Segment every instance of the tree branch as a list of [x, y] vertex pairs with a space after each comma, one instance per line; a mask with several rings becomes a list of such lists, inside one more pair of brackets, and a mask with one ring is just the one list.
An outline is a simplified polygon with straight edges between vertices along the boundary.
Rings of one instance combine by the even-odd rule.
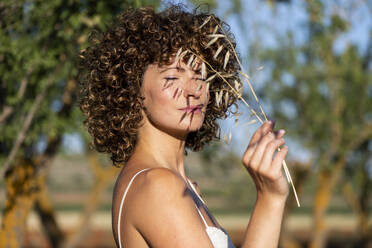
[[[25, 77], [21, 80], [21, 84], [19, 89], [18, 90], [17, 94], [17, 98], [20, 99], [23, 97], [29, 81], [29, 78], [32, 72], [33, 72], [33, 68], [32, 67], [28, 69], [28, 70]], [[14, 110], [15, 109], [11, 106], [5, 105], [3, 109], [3, 111], [0, 115], [0, 124], [1, 124], [6, 121], [6, 120]]]
[[0, 176], [3, 178], [5, 174], [6, 171], [10, 168], [11, 164], [13, 161], [19, 148], [22, 144], [26, 136], [26, 133], [29, 128], [31, 124], [35, 114], [39, 107], [46, 94], [47, 91], [52, 84], [55, 80], [56, 76], [61, 70], [62, 66], [60, 66], [48, 79], [44, 88], [36, 98], [31, 109], [28, 113], [25, 120], [24, 124], [22, 128], [18, 134], [10, 153], [5, 162], [3, 165]]
[[13, 111], [13, 107], [5, 105], [3, 109], [3, 111], [0, 115], [0, 124], [2, 124], [8, 117]]
[[346, 150], [350, 150], [350, 151], [354, 150], [361, 145], [364, 141], [372, 138], [372, 123], [368, 123], [370, 124], [366, 124], [363, 128], [359, 133], [360, 134], [359, 137], [358, 137], [351, 142], [349, 144], [346, 148]]
[[29, 78], [32, 72], [33, 72], [33, 68], [31, 68], [33, 67], [29, 68], [27, 72], [25, 77], [21, 80], [21, 84], [19, 90], [18, 88], [17, 97], [18, 99], [22, 98], [24, 96], [25, 90], [29, 81]]

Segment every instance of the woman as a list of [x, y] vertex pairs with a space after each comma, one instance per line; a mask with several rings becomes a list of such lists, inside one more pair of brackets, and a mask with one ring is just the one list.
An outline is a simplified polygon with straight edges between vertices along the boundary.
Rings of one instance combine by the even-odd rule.
[[[214, 16], [203, 13], [189, 13], [178, 4], [156, 14], [151, 8], [132, 9], [121, 14], [114, 25], [102, 35], [93, 37], [91, 46], [84, 50], [81, 54], [85, 76], [82, 81], [80, 106], [87, 118], [85, 124], [93, 138], [94, 147], [99, 151], [109, 153], [115, 166], [125, 164], [117, 179], [113, 195], [112, 214], [112, 227], [117, 247], [234, 247], [225, 231], [208, 211], [196, 185], [186, 176], [184, 166], [185, 149], [197, 151], [211, 141], [219, 138], [217, 119], [226, 117], [230, 106], [238, 100], [234, 94], [228, 95], [222, 103], [216, 97], [217, 92], [228, 92], [230, 86], [218, 76], [212, 79], [213, 70], [203, 68], [203, 63], [207, 62], [217, 71], [222, 72], [228, 82], [233, 83], [238, 77], [238, 62], [232, 55], [226, 61], [226, 53], [234, 53], [227, 39], [218, 39], [210, 45], [210, 34], [223, 34], [233, 41], [227, 25]], [[281, 164], [288, 151], [287, 147], [283, 147], [280, 152], [275, 153], [276, 148], [284, 144], [284, 131], [273, 132], [274, 122], [265, 122], [253, 135], [241, 160], [257, 185], [257, 200], [246, 231], [242, 247], [277, 247], [283, 211], [288, 192], [288, 186], [281, 170]], [[215, 55], [219, 49], [222, 55]], [[197, 59], [189, 59], [196, 54]]]

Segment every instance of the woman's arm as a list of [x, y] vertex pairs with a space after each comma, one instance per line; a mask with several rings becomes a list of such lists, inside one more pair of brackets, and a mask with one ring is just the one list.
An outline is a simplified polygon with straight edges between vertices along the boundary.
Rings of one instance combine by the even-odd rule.
[[242, 246], [244, 248], [248, 248], [252, 247], [256, 248], [261, 247], [269, 248], [278, 246], [281, 225], [285, 204], [289, 191], [288, 184], [282, 172], [282, 163], [288, 151], [288, 147], [284, 147], [280, 152], [275, 152], [279, 147], [285, 143], [283, 137], [285, 131], [280, 131], [276, 133], [273, 132], [274, 122], [265, 122], [254, 134], [243, 156], [242, 162], [252, 177], [257, 189], [257, 199], [247, 228]]
[[270, 201], [266, 202], [263, 200], [257, 200], [249, 222], [248, 226], [246, 230], [242, 248], [255, 247], [255, 248], [262, 247], [268, 248], [273, 247], [278, 247], [278, 244], [282, 219], [284, 208], [284, 202], [272, 202]]

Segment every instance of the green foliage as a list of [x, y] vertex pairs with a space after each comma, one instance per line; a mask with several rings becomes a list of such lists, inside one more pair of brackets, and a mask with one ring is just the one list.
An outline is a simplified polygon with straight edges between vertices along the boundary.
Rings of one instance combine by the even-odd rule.
[[77, 55], [80, 49], [86, 46], [87, 40], [92, 29], [105, 30], [105, 25], [110, 23], [116, 15], [124, 9], [132, 6], [139, 7], [145, 5], [150, 5], [156, 7], [160, 4], [160, 0], [96, 1], [88, 0], [84, 1], [70, 0], [66, 1], [58, 0], [39, 1], [31, 0], [19, 0], [15, 1], [1, 1], [0, 6], [0, 76], [0, 114], [7, 107], [12, 109], [10, 114], [0, 124], [0, 159], [4, 159], [8, 154], [19, 131], [22, 127], [26, 117], [38, 96], [52, 79], [52, 85], [47, 90], [46, 95], [37, 110], [30, 127], [27, 132], [24, 146], [35, 144], [43, 136], [61, 136], [64, 132], [81, 131], [82, 119], [76, 100], [78, 74], [77, 65]]
[[190, 1], [193, 5], [198, 6], [199, 6], [203, 9], [216, 9], [217, 5], [217, 1], [215, 0], [192, 0]]
[[372, 103], [372, 73], [369, 61], [372, 51], [368, 50], [362, 54], [355, 45], [350, 44], [340, 53], [336, 53], [333, 48], [337, 39], [348, 31], [350, 24], [349, 20], [334, 12], [329, 18], [330, 22], [326, 22], [327, 17], [324, 13], [324, 7], [322, 1], [309, 1], [307, 7], [309, 15], [309, 21], [304, 27], [308, 32], [307, 42], [302, 45], [296, 45], [292, 39], [295, 34], [291, 33], [278, 49], [267, 50], [262, 55], [267, 64], [273, 65], [271, 74], [264, 90], [267, 97], [271, 100], [275, 118], [286, 127], [290, 135], [304, 144], [314, 154], [316, 164], [327, 167], [332, 166], [332, 160], [346, 155], [351, 150], [356, 149], [356, 145], [372, 138], [372, 133], [367, 129], [371, 127]]

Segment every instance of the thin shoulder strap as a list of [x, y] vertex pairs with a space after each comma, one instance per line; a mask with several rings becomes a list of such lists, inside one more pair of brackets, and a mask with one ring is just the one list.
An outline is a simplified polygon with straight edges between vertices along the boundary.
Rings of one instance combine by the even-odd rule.
[[202, 220], [207, 228], [208, 226], [208, 225], [205, 219], [201, 213], [197, 205], [195, 204], [194, 204], [196, 208], [196, 210], [197, 210], [199, 214], [202, 219]]
[[121, 234], [120, 230], [121, 216], [124, 200], [131, 185], [136, 176], [142, 172], [152, 168], [146, 168], [137, 172], [131, 179], [122, 197], [119, 210], [118, 219], [118, 226], [117, 230], [118, 234], [118, 239], [119, 247], [121, 248]]
[[204, 200], [201, 198], [193, 184], [189, 179], [187, 179], [192, 188], [198, 197], [203, 203], [204, 204], [205, 204]]
[[[201, 213], [196, 203], [194, 201], [194, 204], [198, 212], [204, 223], [207, 228], [208, 226], [208, 225], [204, 217]], [[192, 188], [194, 192], [203, 203], [205, 204], [205, 203], [201, 197], [200, 197], [195, 188], [192, 182], [188, 179], [187, 179]]]

